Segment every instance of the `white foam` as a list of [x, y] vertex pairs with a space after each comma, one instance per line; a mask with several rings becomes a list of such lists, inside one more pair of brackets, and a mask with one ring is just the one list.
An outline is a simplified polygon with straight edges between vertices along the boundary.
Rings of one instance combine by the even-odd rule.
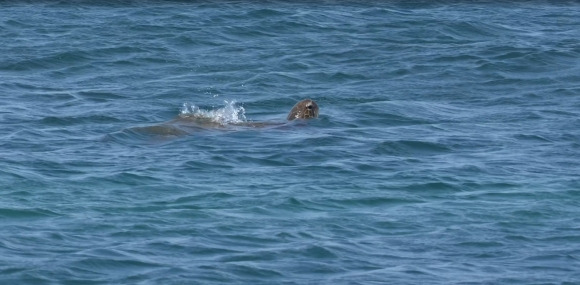
[[229, 100], [224, 100], [225, 106], [221, 108], [213, 110], [207, 110], [201, 109], [193, 104], [189, 103], [184, 103], [180, 111], [180, 116], [185, 117], [191, 117], [203, 120], [204, 119], [217, 123], [224, 125], [231, 124], [246, 122], [245, 109], [241, 106], [236, 105], [236, 100], [227, 101]]

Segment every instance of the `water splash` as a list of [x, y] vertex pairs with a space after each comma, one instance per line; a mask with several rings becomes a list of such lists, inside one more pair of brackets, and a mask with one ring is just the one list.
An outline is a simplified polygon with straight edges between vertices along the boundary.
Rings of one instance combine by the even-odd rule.
[[189, 118], [193, 118], [202, 120], [206, 120], [223, 125], [241, 123], [246, 121], [245, 113], [245, 109], [241, 106], [236, 105], [236, 100], [227, 101], [229, 100], [224, 100], [225, 106], [221, 108], [213, 110], [207, 110], [201, 109], [193, 104], [189, 103], [184, 103], [180, 111], [180, 117]]

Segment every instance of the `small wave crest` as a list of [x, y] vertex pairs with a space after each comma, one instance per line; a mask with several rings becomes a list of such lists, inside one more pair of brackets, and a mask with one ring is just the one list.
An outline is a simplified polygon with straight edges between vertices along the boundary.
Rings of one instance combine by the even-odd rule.
[[225, 106], [221, 108], [213, 110], [207, 110], [201, 109], [197, 106], [188, 102], [184, 103], [180, 111], [179, 116], [183, 118], [191, 118], [203, 120], [206, 120], [223, 125], [241, 123], [246, 122], [245, 109], [241, 106], [237, 105], [235, 100], [230, 101], [224, 100]]

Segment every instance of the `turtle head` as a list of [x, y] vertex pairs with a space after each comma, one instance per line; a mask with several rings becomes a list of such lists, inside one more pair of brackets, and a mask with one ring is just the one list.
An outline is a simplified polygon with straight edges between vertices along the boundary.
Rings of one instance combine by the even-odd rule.
[[317, 118], [319, 113], [319, 108], [316, 102], [310, 99], [305, 99], [295, 104], [288, 115], [287, 120], [302, 119], [306, 119]]

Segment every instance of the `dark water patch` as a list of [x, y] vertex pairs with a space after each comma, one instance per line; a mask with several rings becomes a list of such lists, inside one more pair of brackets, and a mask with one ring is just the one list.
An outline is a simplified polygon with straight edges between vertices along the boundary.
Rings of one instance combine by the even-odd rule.
[[[49, 102], [53, 101], [58, 102], [64, 102], [73, 101], [78, 98], [72, 92], [65, 90], [61, 87], [57, 87], [49, 86], [31, 82], [26, 83], [15, 81], [9, 81], [0, 83], [0, 87], [3, 92], [7, 92], [7, 94], [13, 94], [17, 95], [21, 98], [24, 99], [31, 95], [31, 93], [35, 95], [41, 95], [41, 97], [35, 99], [43, 99], [41, 101], [45, 100]], [[29, 105], [34, 106], [38, 104], [38, 101], [29, 101], [28, 99], [22, 102], [27, 104], [24, 105]]]
[[[384, 219], [374, 222], [372, 225], [375, 231], [379, 232], [385, 236], [414, 236], [423, 232], [426, 230], [423, 226], [417, 223], [411, 223], [404, 220]], [[392, 258], [397, 258], [397, 256], [393, 256]]]
[[354, 164], [354, 167], [357, 172], [366, 172], [364, 173], [371, 172], [382, 172], [388, 169], [387, 167], [378, 163], [369, 163], [365, 161], [366, 162], [359, 162]]
[[507, 190], [522, 187], [522, 185], [517, 183], [509, 182], [485, 182], [481, 181], [483, 182], [467, 182], [462, 184], [461, 187], [464, 188], [468, 189], [471, 191], [500, 190], [500, 189]]
[[264, 163], [259, 165], [275, 167], [294, 166], [299, 164], [300, 159], [291, 157], [288, 156], [288, 154], [281, 151], [277, 152], [279, 153], [272, 154], [264, 158], [263, 159]]
[[109, 62], [112, 60], [118, 61], [119, 60], [126, 60], [129, 62], [138, 55], [142, 56], [147, 54], [152, 51], [150, 49], [142, 47], [127, 45], [119, 45], [117, 46], [113, 46], [97, 47], [91, 50], [86, 51], [92, 56], [99, 59], [105, 62]]
[[[531, 110], [526, 110], [523, 108], [510, 109], [506, 106], [514, 104], [515, 105], [513, 98], [506, 101], [510, 102], [504, 102], [505, 100], [500, 99], [498, 100], [493, 100], [486, 102], [485, 106], [492, 107], [500, 105], [505, 106], [506, 111], [501, 113], [495, 112], [490, 112], [471, 118], [476, 122], [504, 124], [501, 128], [505, 128], [509, 126], [508, 123], [521, 123], [531, 121], [541, 121], [544, 117], [538, 112]], [[497, 125], [496, 127], [500, 127], [502, 125]], [[513, 128], [516, 125], [512, 125]]]
[[432, 193], [453, 192], [464, 191], [461, 187], [453, 183], [443, 182], [430, 182], [428, 183], [412, 184], [404, 187], [403, 189], [410, 191], [420, 191], [426, 193]]
[[12, 169], [8, 168], [7, 170], [0, 170], [0, 176], [5, 183], [10, 184], [7, 182], [14, 181], [21, 181], [31, 177], [26, 175], [26, 172], [22, 173], [17, 169]]
[[[543, 254], [531, 256], [525, 259], [525, 260], [530, 261], [544, 261], [549, 260], [555, 264], [557, 264], [561, 262], [576, 262], [577, 260], [578, 259], [570, 255], [562, 254], [555, 254], [557, 253], [552, 254], [546, 253], [547, 254]], [[554, 266], [553, 269], [558, 269], [564, 271], [570, 271], [572, 270], [566, 268], [562, 268], [558, 266]], [[536, 270], [544, 266], [540, 266], [536, 265], [531, 267], [536, 267]]]
[[107, 116], [99, 115], [92, 115], [94, 116], [74, 117], [58, 117], [54, 116], [46, 117], [40, 120], [41, 125], [42, 124], [56, 126], [68, 126], [80, 124], [96, 123], [100, 124], [104, 124], [120, 122], [120, 120], [116, 118]]
[[342, 72], [338, 72], [333, 74], [330, 77], [330, 81], [331, 81], [339, 83], [350, 83], [355, 82], [360, 83], [361, 81], [365, 81], [370, 79], [372, 79], [362, 74], [350, 73]]
[[437, 63], [441, 63], [445, 64], [454, 63], [462, 65], [466, 65], [470, 66], [476, 62], [482, 59], [480, 56], [468, 54], [454, 54], [448, 55], [446, 54], [432, 59], [428, 62]]
[[246, 12], [245, 17], [248, 17], [254, 19], [278, 19], [282, 17], [290, 15], [290, 14], [286, 12], [279, 9], [267, 8], [260, 8]]
[[230, 274], [232, 279], [237, 280], [244, 280], [247, 282], [252, 280], [256, 280], [255, 278], [259, 278], [258, 280], [261, 280], [278, 277], [282, 277], [284, 275], [279, 272], [275, 270], [260, 268], [259, 266], [253, 265], [230, 264], [227, 264], [220, 266], [220, 271], [224, 270]]
[[160, 179], [149, 175], [140, 174], [128, 172], [118, 172], [120, 173], [113, 174], [103, 178], [104, 181], [106, 181], [123, 185], [128, 185], [132, 186], [145, 185], [151, 183], [157, 183], [161, 181]]
[[220, 262], [225, 262], [227, 263], [234, 262], [238, 263], [243, 262], [248, 262], [271, 261], [275, 261], [277, 258], [277, 254], [273, 252], [269, 252], [257, 251], [257, 252], [237, 254], [232, 255], [223, 257], [224, 258], [220, 258]]
[[116, 93], [97, 91], [81, 91], [77, 93], [76, 92], [76, 96], [85, 100], [99, 103], [103, 102], [107, 102], [113, 100], [118, 100], [125, 99], [126, 97], [122, 95]]
[[158, 67], [163, 66], [171, 66], [179, 63], [181, 62], [177, 59], [170, 58], [166, 57], [153, 57], [148, 56], [144, 57], [135, 57], [132, 61], [137, 63], [140, 64], [149, 65], [153, 65]]
[[299, 74], [277, 73], [270, 73], [268, 74], [258, 74], [254, 75], [250, 78], [244, 80], [243, 84], [248, 85], [259, 85], [265, 87], [280, 84], [308, 84], [309, 80], [307, 75], [303, 74], [297, 75]]
[[543, 241], [552, 242], [556, 242], [561, 243], [559, 242], [572, 243], [579, 243], [580, 241], [580, 235], [561, 235], [557, 236], [554, 236], [540, 239]]
[[382, 142], [372, 150], [372, 153], [382, 155], [396, 155], [394, 156], [409, 155], [421, 156], [440, 155], [448, 153], [452, 150], [445, 145], [437, 143], [421, 141], [401, 140], [402, 141]]
[[105, 257], [93, 256], [90, 252], [86, 252], [82, 255], [86, 256], [80, 259], [69, 266], [74, 269], [86, 271], [95, 275], [100, 275], [104, 272], [109, 272], [124, 275], [130, 275], [145, 271], [145, 272], [154, 270], [160, 268], [160, 265], [152, 261], [142, 261], [131, 258], [127, 258], [104, 256]]
[[521, 186], [514, 189], [503, 191], [491, 190], [478, 191], [464, 194], [473, 199], [505, 201], [508, 201], [516, 199], [519, 200], [528, 200], [533, 199], [537, 196], [533, 193], [521, 191]]
[[222, 231], [226, 234], [221, 234], [219, 240], [220, 243], [228, 244], [229, 247], [234, 248], [242, 249], [246, 248], [253, 248], [258, 245], [261, 246], [269, 244], [278, 244], [278, 240], [276, 238], [269, 236], [265, 236], [247, 235], [238, 233], [234, 233], [228, 234], [229, 230], [223, 227], [219, 227], [214, 230]]
[[30, 25], [29, 22], [19, 20], [10, 19], [8, 20], [3, 21], [2, 25], [7, 27], [16, 29], [27, 28], [33, 28], [34, 26], [35, 25]]
[[264, 158], [252, 156], [237, 156], [236, 159], [237, 163], [243, 162], [247, 164], [255, 165], [257, 167], [278, 167], [291, 166], [296, 165], [296, 160], [286, 158], [285, 155], [280, 155], [283, 159], [277, 160], [279, 159], [273, 159], [269, 157], [268, 158]]
[[366, 198], [361, 198], [339, 199], [331, 199], [327, 202], [343, 206], [346, 208], [357, 207], [383, 207], [387, 206], [390, 207], [394, 207], [412, 204], [421, 203], [425, 201], [411, 198], [395, 197], [390, 198], [384, 197], [368, 197]]
[[[195, 211], [203, 208], [200, 202], [204, 201], [199, 199], [198, 203], [192, 203], [177, 205], [173, 204], [165, 205], [151, 205], [145, 202], [137, 204], [118, 207], [112, 205], [108, 207], [99, 208], [102, 212], [113, 213], [131, 213], [135, 214], [144, 213], [166, 213], [167, 217], [174, 216], [178, 216], [182, 214], [191, 218], [206, 216], [202, 211]], [[127, 230], [147, 232], [149, 229], [156, 228], [155, 224], [167, 224], [166, 220], [160, 219], [156, 221], [152, 220], [146, 222], [155, 222], [151, 224], [135, 224], [131, 227], [126, 229]], [[131, 195], [140, 196], [136, 193], [128, 191], [126, 195]]]
[[520, 140], [536, 142], [550, 143], [553, 142], [553, 141], [544, 137], [540, 135], [526, 134], [518, 134], [513, 137], [519, 140]]
[[21, 72], [24, 71], [30, 72], [55, 69], [67, 67], [72, 65], [76, 66], [82, 63], [86, 63], [91, 60], [90, 55], [85, 52], [79, 51], [71, 51], [67, 52], [64, 52], [42, 57], [20, 60], [16, 62], [0, 65], [0, 70], [9, 71], [17, 71]]
[[328, 248], [322, 246], [318, 246], [314, 245], [315, 246], [309, 246], [301, 249], [297, 249], [296, 254], [302, 255], [302, 256], [315, 259], [331, 259], [339, 257]]
[[[44, 158], [46, 159], [41, 159], [31, 160], [36, 170], [30, 174], [40, 175], [46, 179], [56, 179], [64, 177], [69, 177], [72, 175], [81, 175], [85, 173], [84, 171], [77, 169], [75, 163], [72, 164], [68, 162], [64, 161], [55, 161], [49, 157]], [[24, 173], [28, 175], [25, 171]]]
[[0, 216], [7, 219], [23, 219], [36, 218], [51, 217], [58, 216], [60, 215], [56, 212], [44, 209], [36, 209], [30, 208], [26, 209], [22, 208], [23, 209], [11, 208], [0, 208]]
[[473, 241], [471, 242], [462, 242], [455, 245], [455, 246], [463, 248], [470, 248], [478, 250], [493, 248], [500, 248], [504, 246], [504, 244], [500, 242], [490, 241]]
[[331, 211], [341, 207], [336, 203], [332, 203], [332, 201], [315, 201], [307, 199], [300, 199], [300, 197], [290, 197], [280, 201], [276, 201], [269, 206], [264, 214], [269, 215], [279, 215], [281, 211], [292, 214], [296, 216], [298, 215], [306, 217], [313, 218], [319, 216], [315, 213], [319, 213], [323, 215], [327, 211]]
[[384, 113], [383, 112], [375, 114], [367, 112], [353, 118], [354, 123], [359, 126], [401, 126], [410, 125], [427, 124], [431, 122], [424, 120], [420, 118], [415, 118], [411, 116], [400, 116], [392, 114]]
[[[512, 94], [507, 94], [505, 95], [500, 95], [496, 96], [492, 99], [486, 100], [485, 103], [486, 106], [496, 106], [500, 105], [507, 106], [511, 106], [509, 105], [515, 106], [519, 108], [523, 105], [527, 105], [531, 102], [525, 98], [520, 96], [515, 96]], [[511, 112], [503, 112], [506, 113], [510, 113], [513, 111], [520, 111], [518, 110], [508, 110]]]
[[165, 204], [173, 206], [182, 205], [188, 205], [192, 203], [196, 203], [201, 201], [214, 200], [222, 200], [222, 201], [230, 199], [234, 199], [238, 197], [238, 196], [229, 193], [223, 192], [212, 192], [208, 193], [199, 194], [194, 196], [180, 197], [174, 200], [170, 201], [158, 202], [159, 203]]
[[475, 41], [479, 42], [489, 40], [494, 38], [503, 33], [504, 31], [503, 29], [495, 25], [491, 24], [472, 21], [454, 21], [442, 25], [441, 31], [442, 33], [451, 37], [459, 42], [463, 41], [464, 42], [468, 41], [469, 42]]
[[[452, 122], [462, 117], [463, 113], [468, 110], [448, 104], [444, 104], [433, 102], [426, 102], [416, 101], [412, 102], [396, 101], [379, 101], [375, 102], [362, 104], [359, 113], [378, 118], [385, 117], [386, 120], [390, 119], [394, 122], [407, 120], [411, 124], [420, 124], [437, 123]], [[396, 119], [398, 116], [403, 118], [400, 119]]]
[[579, 114], [578, 113], [573, 111], [574, 110], [567, 110], [549, 109], [544, 109], [539, 111], [539, 112], [548, 116], [553, 116], [554, 119], [566, 118], [575, 119], [577, 118]]

